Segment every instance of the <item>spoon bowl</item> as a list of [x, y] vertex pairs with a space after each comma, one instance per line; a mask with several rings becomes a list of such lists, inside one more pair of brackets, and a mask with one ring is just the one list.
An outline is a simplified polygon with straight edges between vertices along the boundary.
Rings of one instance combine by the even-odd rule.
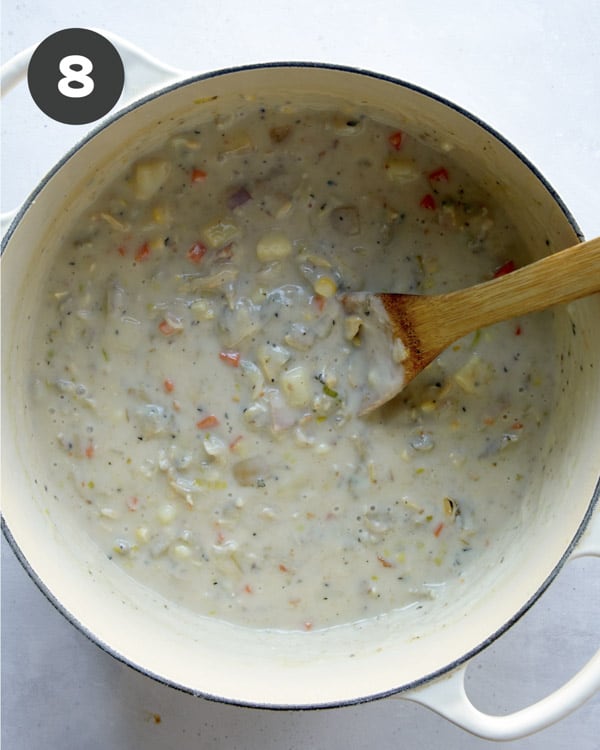
[[364, 397], [359, 408], [359, 414], [365, 415], [392, 399], [417, 375], [451, 344], [466, 335], [486, 326], [600, 292], [600, 238], [595, 238], [551, 255], [516, 270], [509, 270], [493, 279], [459, 291], [436, 295], [421, 295], [381, 292], [349, 292], [340, 297], [345, 312], [370, 320], [365, 335], [369, 337], [368, 355], [384, 375], [366, 384]]

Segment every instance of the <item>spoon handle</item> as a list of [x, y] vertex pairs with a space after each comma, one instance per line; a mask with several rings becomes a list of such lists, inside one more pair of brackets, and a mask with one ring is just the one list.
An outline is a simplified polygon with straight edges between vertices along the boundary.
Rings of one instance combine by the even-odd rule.
[[435, 300], [433, 313], [439, 318], [439, 350], [478, 328], [580, 298], [600, 291], [600, 238], [595, 238], [543, 258], [535, 262], [502, 276], [466, 289], [431, 297], [431, 301]]

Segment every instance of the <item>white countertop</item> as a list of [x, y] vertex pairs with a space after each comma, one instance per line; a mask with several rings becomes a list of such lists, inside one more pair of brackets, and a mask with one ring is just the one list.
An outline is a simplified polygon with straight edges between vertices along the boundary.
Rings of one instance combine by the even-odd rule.
[[[252, 62], [305, 60], [353, 65], [406, 80], [456, 102], [502, 133], [539, 168], [568, 206], [586, 237], [600, 235], [600, 5], [594, 0], [469, 1], [413, 0], [386, 2], [253, 0], [208, 3], [180, 0], [157, 4], [118, 0], [59, 1], [17, 0], [2, 3], [2, 62], [60, 29], [81, 26], [113, 31], [175, 67], [198, 72]], [[489, 746], [426, 709], [402, 700], [388, 699], [349, 708], [306, 712], [275, 712], [222, 705], [195, 698], [159, 684], [116, 661], [83, 636], [56, 611], [29, 578], [2, 537], [2, 740], [7, 750], [196, 749], [257, 750], [379, 748], [466, 750]], [[569, 564], [538, 603], [515, 626], [470, 664], [467, 687], [477, 705], [490, 712], [516, 710], [556, 689], [589, 659], [599, 644], [600, 584], [597, 560], [588, 559]], [[64, 152], [90, 128], [56, 124], [39, 112], [23, 85], [3, 102], [2, 157], [2, 211], [17, 205]], [[536, 735], [506, 744], [516, 748], [597, 750], [600, 745], [600, 698], [599, 694], [571, 716]]]

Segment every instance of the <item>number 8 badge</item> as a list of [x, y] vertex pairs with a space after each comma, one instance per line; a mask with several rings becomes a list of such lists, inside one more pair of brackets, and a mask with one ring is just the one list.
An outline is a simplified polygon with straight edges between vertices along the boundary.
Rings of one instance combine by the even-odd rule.
[[69, 124], [84, 124], [100, 119], [112, 109], [122, 93], [124, 82], [124, 68], [119, 53], [111, 42], [98, 33], [87, 29], [73, 28], [59, 31], [46, 38], [34, 51], [28, 67], [28, 84], [31, 95], [38, 107], [52, 119]]

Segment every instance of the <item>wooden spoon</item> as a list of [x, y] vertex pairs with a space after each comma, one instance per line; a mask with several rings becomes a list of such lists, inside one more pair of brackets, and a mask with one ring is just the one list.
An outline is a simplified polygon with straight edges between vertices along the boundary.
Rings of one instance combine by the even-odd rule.
[[482, 327], [600, 292], [600, 238], [595, 238], [551, 255], [514, 271], [466, 289], [440, 295], [419, 295], [392, 293], [351, 292], [340, 296], [345, 312], [356, 314], [369, 323], [365, 334], [370, 336], [368, 355], [371, 363], [383, 373], [380, 378], [370, 379], [358, 413], [365, 414], [387, 402], [399, 392], [450, 344]]

